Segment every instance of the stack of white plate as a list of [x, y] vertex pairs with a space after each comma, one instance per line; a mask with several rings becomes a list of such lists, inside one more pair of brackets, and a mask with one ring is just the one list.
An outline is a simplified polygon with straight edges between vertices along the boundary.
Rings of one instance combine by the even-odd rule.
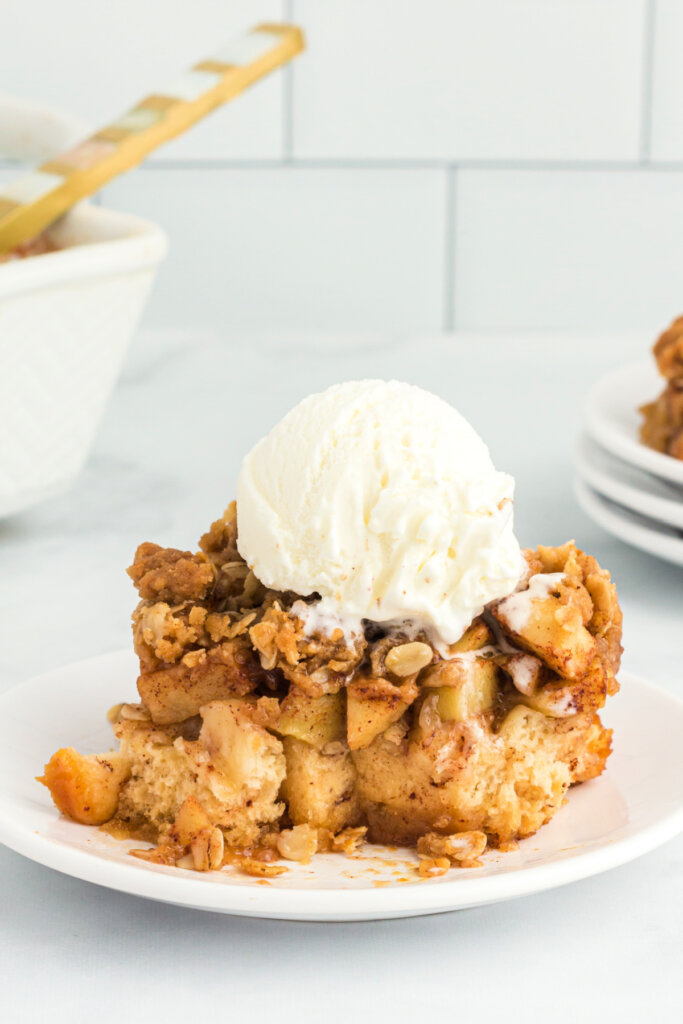
[[637, 409], [663, 391], [664, 384], [652, 362], [627, 365], [603, 378], [589, 395], [585, 411], [584, 431], [578, 442], [576, 453], [576, 491], [578, 500], [586, 513], [609, 532], [632, 545], [673, 563], [683, 566], [683, 461], [655, 451], [642, 444], [638, 436], [641, 419]]

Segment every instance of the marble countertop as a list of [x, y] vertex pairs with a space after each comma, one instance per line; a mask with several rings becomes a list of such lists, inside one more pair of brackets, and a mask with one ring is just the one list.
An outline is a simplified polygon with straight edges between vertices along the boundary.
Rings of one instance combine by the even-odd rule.
[[[0, 523], [0, 690], [39, 672], [129, 644], [129, 616], [135, 597], [124, 569], [141, 539], [188, 548], [232, 498], [241, 455], [298, 399], [337, 380], [373, 376], [402, 378], [429, 388], [455, 404], [486, 438], [497, 466], [517, 477], [516, 531], [523, 544], [558, 543], [571, 537], [609, 567], [619, 587], [625, 618], [625, 667], [683, 694], [679, 665], [683, 571], [614, 541], [581, 512], [572, 492], [572, 453], [587, 387], [607, 369], [644, 356], [648, 338], [470, 335], [400, 338], [381, 336], [262, 336], [241, 338], [143, 331], [133, 346], [85, 470], [68, 495]], [[683, 1009], [680, 964], [683, 953], [683, 844], [683, 837], [631, 865], [559, 890], [497, 906], [424, 919], [333, 926], [292, 924], [223, 917], [137, 900], [56, 874], [0, 847], [0, 1009], [8, 1023], [34, 1019], [49, 1006], [52, 1022], [80, 1019], [87, 1011], [102, 1022], [148, 1011], [167, 1021], [186, 1020], [206, 1009], [259, 1013], [266, 981], [278, 995], [277, 1014], [282, 1021], [345, 1020], [350, 1012], [407, 1020], [451, 1007], [486, 1022], [514, 1012], [534, 1021], [551, 1009], [553, 1021], [623, 1018], [655, 1012], [660, 1020], [680, 1020]]]

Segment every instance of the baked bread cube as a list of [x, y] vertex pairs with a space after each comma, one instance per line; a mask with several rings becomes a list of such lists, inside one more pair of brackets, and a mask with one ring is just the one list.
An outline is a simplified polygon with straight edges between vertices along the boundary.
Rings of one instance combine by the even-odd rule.
[[283, 741], [286, 761], [286, 775], [282, 785], [281, 796], [286, 803], [290, 819], [294, 825], [306, 824], [336, 833], [347, 827], [361, 823], [360, 807], [356, 789], [356, 774], [352, 758], [346, 745], [340, 742], [331, 745], [326, 752], [292, 736], [286, 736]]
[[403, 737], [391, 734], [378, 737], [370, 747], [353, 752], [360, 806], [373, 842], [412, 845], [427, 832], [446, 834], [474, 830], [488, 834], [491, 845], [499, 845], [533, 834], [559, 810], [570, 785], [600, 775], [610, 750], [611, 732], [603, 728], [596, 716], [580, 715], [557, 720], [519, 704], [509, 713], [497, 731], [483, 715], [465, 722], [443, 722], [434, 704], [423, 709], [415, 727]]
[[170, 726], [160, 727], [153, 723], [122, 720], [115, 727], [122, 757], [129, 766], [130, 776], [120, 792], [118, 818], [133, 826], [147, 822], [163, 833], [172, 824], [185, 800], [192, 795], [198, 800], [212, 825], [223, 829], [227, 845], [238, 846], [256, 842], [264, 827], [278, 820], [285, 807], [279, 800], [279, 790], [285, 776], [285, 760], [282, 743], [265, 728], [263, 710], [256, 702], [233, 698], [225, 701], [214, 701], [202, 708], [196, 738], [192, 738], [193, 730]]

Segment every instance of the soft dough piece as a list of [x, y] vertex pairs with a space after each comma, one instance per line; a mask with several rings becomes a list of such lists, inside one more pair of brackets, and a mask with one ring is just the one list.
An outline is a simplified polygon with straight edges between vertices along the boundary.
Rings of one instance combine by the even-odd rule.
[[600, 775], [610, 751], [611, 733], [602, 726], [597, 716], [579, 715], [564, 719], [552, 719], [521, 704], [510, 712], [496, 734], [484, 716], [465, 722], [443, 723], [434, 719], [426, 728], [419, 725], [409, 737], [398, 743], [381, 736], [368, 748], [353, 752], [361, 810], [367, 819], [371, 842], [413, 844], [421, 835], [434, 830], [443, 834], [471, 830], [483, 831], [498, 844], [531, 835], [560, 809], [569, 785]]
[[263, 826], [277, 820], [284, 809], [277, 796], [286, 771], [282, 743], [259, 723], [259, 710], [255, 703], [235, 698], [226, 701], [213, 701], [201, 709], [202, 725], [197, 740], [185, 739], [174, 727], [161, 728], [150, 723], [122, 721], [116, 727], [122, 755], [130, 765], [130, 778], [122, 790], [118, 815], [123, 819], [148, 822], [162, 831], [171, 824], [188, 795], [196, 797], [206, 812], [212, 825], [222, 827], [228, 845], [247, 845], [257, 840]]

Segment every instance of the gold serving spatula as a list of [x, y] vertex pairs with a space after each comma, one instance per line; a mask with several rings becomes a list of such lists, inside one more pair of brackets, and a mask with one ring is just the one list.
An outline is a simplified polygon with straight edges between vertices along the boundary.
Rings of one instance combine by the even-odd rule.
[[120, 117], [79, 144], [0, 189], [0, 254], [34, 238], [81, 199], [96, 192], [111, 179], [137, 165], [154, 149], [183, 132], [220, 105], [232, 99], [253, 83], [298, 55], [305, 46], [302, 30], [289, 24], [263, 24], [226, 44], [215, 53], [148, 96]]

